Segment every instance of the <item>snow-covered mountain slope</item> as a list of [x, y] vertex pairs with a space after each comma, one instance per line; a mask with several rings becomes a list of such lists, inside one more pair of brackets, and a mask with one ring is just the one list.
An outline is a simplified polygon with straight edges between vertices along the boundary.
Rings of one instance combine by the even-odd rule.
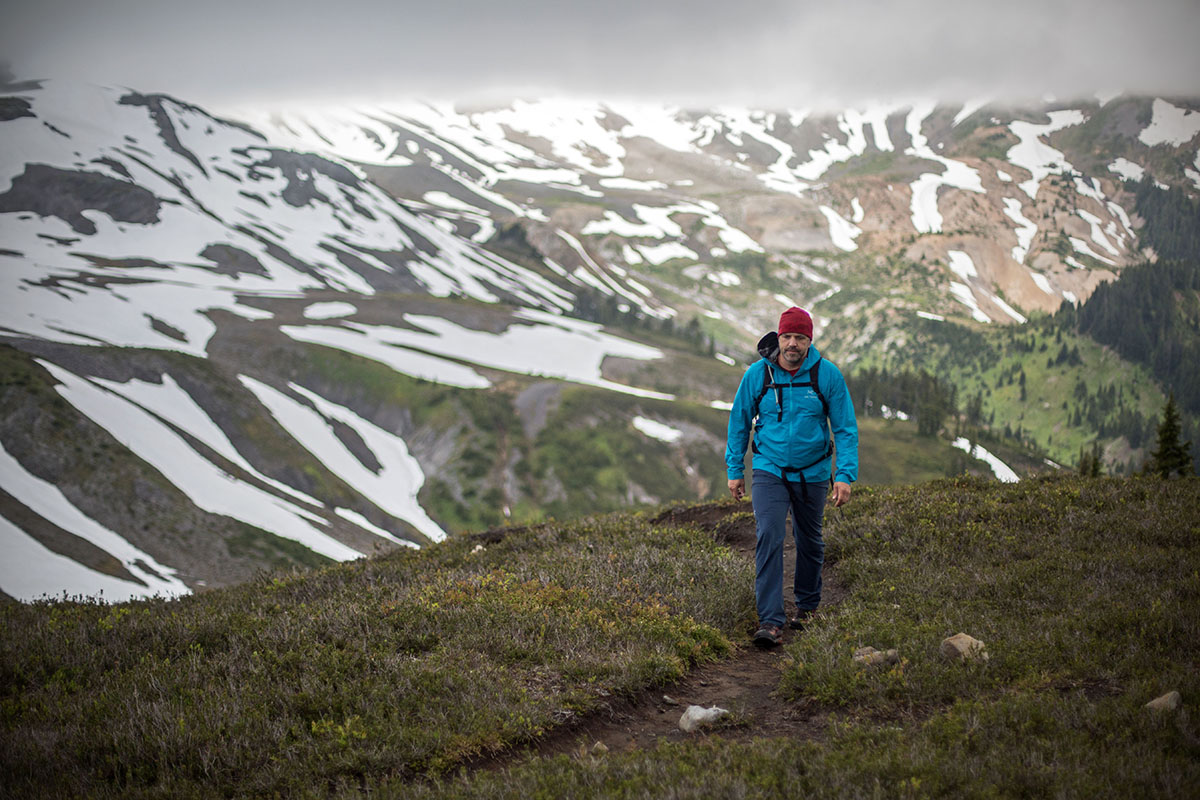
[[[400, 396], [409, 386], [504, 395], [513, 379], [548, 378], [670, 404], [674, 395], [606, 378], [605, 361], [661, 359], [660, 349], [607, 334], [596, 324], [565, 317], [580, 279], [515, 264], [454, 233], [446, 224], [388, 196], [346, 162], [269, 146], [260, 134], [168, 97], [58, 83], [12, 85], [0, 106], [0, 261], [4, 301], [0, 321], [6, 368], [0, 466], [0, 505], [8, 557], [0, 568], [0, 592], [27, 599], [42, 594], [96, 594], [121, 599], [243, 579], [264, 566], [356, 557], [377, 549], [436, 541], [447, 534], [419, 499], [435, 469], [452, 502], [463, 497], [455, 456], [478, 425], [472, 418], [422, 421], [417, 399]], [[379, 385], [364, 388], [330, 377], [331, 361], [373, 371]], [[429, 402], [446, 411], [467, 401], [438, 395]], [[504, 494], [505, 509], [523, 493], [519, 486]], [[668, 314], [643, 292], [645, 310]]]
[[[1142, 257], [1124, 179], [1148, 175], [1162, 183], [1200, 189], [1200, 111], [1194, 101], [1135, 98], [1106, 98], [1023, 110], [977, 103], [947, 108], [929, 104], [848, 110], [839, 114], [733, 109], [699, 112], [659, 106], [548, 101], [515, 103], [507, 108], [464, 110], [435, 105], [247, 112], [243, 115], [279, 143], [355, 160], [387, 191], [441, 212], [459, 231], [483, 243], [493, 238], [497, 219], [517, 219], [543, 257], [583, 270], [578, 277], [610, 277], [602, 292], [628, 290], [625, 300], [637, 302], [637, 287], [664, 290], [663, 264], [693, 265], [689, 275], [722, 286], [742, 277], [721, 268], [721, 261], [746, 254], [797, 255], [821, 250], [839, 264], [863, 253], [884, 254], [919, 269], [933, 268], [925, 298], [912, 298], [911, 311], [940, 312], [976, 321], [1021, 322], [1031, 313], [1086, 299], [1095, 286]], [[809, 302], [824, 293], [834, 276], [818, 265], [823, 281], [805, 281], [797, 270], [789, 278], [804, 286], [791, 297]], [[732, 318], [754, 317], [753, 331], [778, 310], [768, 303], [728, 309]], [[720, 307], [720, 298], [694, 294], [675, 311]]]
[[[570, 295], [539, 276], [471, 246], [404, 208], [343, 164], [267, 146], [260, 135], [172, 99], [70, 84], [51, 83], [14, 96], [26, 105], [23, 114], [4, 121], [4, 162], [0, 170], [5, 296], [22, 299], [23, 314], [6, 314], [5, 326], [16, 333], [72, 343], [99, 341], [122, 345], [174, 349], [200, 356], [214, 329], [206, 313], [218, 308], [250, 318], [262, 315], [237, 297], [333, 289], [368, 296], [380, 291], [418, 291], [475, 298], [487, 302], [504, 299], [546, 309], [570, 308]], [[83, 300], [91, 314], [75, 314]], [[55, 291], [34, 290], [52, 283]]]
[[[823, 349], [847, 365], [868, 348], [898, 347], [916, 316], [968, 325], [1019, 324], [1031, 313], [1079, 298], [1141, 256], [1127, 176], [1191, 189], [1200, 185], [1195, 103], [1131, 98], [1019, 111], [994, 107], [893, 106], [835, 114], [541, 102], [470, 111], [431, 106], [243, 114], [236, 123], [163, 95], [36, 81], [4, 87], [0, 101], [0, 403], [0, 529], [9, 558], [0, 562], [0, 592], [27, 600], [40, 594], [169, 595], [253, 577], [260, 569], [303, 565], [436, 541], [455, 529], [710, 495], [723, 487], [724, 408], [741, 374], [736, 362], [788, 304], [815, 310]], [[619, 320], [629, 336], [600, 325]]]

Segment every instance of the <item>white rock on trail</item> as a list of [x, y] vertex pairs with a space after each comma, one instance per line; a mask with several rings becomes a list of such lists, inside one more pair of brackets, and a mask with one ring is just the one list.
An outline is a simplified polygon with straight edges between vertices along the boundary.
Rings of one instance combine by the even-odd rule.
[[707, 709], [701, 706], [690, 705], [681, 717], [679, 724], [680, 729], [689, 734], [705, 725], [713, 723], [730, 713], [725, 709], [714, 706]]

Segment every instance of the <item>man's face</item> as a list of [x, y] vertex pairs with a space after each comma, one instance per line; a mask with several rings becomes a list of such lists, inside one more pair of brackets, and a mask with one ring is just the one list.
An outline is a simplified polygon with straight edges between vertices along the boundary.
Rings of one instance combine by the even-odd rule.
[[799, 367], [806, 357], [811, 341], [808, 337], [798, 333], [784, 333], [779, 336], [780, 355], [779, 360], [781, 365], [787, 369], [793, 370]]

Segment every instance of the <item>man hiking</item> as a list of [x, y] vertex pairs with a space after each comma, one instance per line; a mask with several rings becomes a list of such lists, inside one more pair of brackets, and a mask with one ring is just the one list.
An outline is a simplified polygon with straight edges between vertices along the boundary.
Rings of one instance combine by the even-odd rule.
[[759, 625], [753, 643], [765, 647], [779, 645], [786, 620], [783, 593], [783, 548], [787, 515], [791, 508], [796, 549], [794, 592], [796, 611], [790, 626], [799, 630], [819, 605], [823, 559], [822, 519], [831, 477], [831, 461], [836, 445], [836, 473], [832, 482], [832, 499], [836, 507], [849, 501], [852, 483], [857, 479], [858, 437], [854, 408], [842, 373], [812, 346], [813, 324], [809, 313], [793, 306], [781, 314], [777, 332], [769, 332], [757, 343], [761, 359], [748, 368], [737, 390], [728, 426], [726, 459], [729, 490], [738, 501], [745, 495], [744, 458], [753, 425], [752, 502], [756, 520], [756, 600]]

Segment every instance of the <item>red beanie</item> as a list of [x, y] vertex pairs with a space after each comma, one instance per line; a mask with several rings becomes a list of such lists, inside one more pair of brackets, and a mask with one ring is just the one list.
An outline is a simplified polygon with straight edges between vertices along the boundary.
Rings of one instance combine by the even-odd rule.
[[797, 333], [804, 335], [811, 340], [813, 332], [813, 325], [811, 317], [806, 311], [797, 307], [791, 307], [782, 313], [778, 325], [778, 334]]

